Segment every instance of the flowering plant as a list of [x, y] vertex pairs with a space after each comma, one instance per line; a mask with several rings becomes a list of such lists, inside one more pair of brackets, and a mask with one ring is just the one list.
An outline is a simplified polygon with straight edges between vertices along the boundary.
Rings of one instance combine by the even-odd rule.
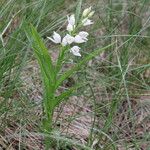
[[[76, 89], [83, 86], [83, 84], [78, 84], [64, 91], [59, 95], [58, 96], [57, 91], [60, 85], [67, 79], [77, 71], [90, 60], [111, 46], [113, 45], [111, 44], [102, 48], [99, 48], [95, 50], [91, 53], [85, 56], [76, 64], [68, 70], [63, 73], [60, 76], [59, 72], [63, 66], [63, 61], [65, 61], [65, 56], [66, 52], [70, 52], [74, 55], [80, 57], [81, 57], [81, 49], [78, 44], [84, 43], [88, 41], [88, 36], [89, 34], [85, 31], [79, 31], [83, 26], [87, 26], [93, 24], [93, 22], [89, 19], [93, 16], [94, 12], [90, 7], [84, 10], [82, 14], [79, 13], [81, 9], [81, 5], [80, 1], [77, 7], [76, 15], [73, 14], [67, 17], [68, 24], [66, 29], [67, 31], [66, 35], [62, 38], [61, 35], [56, 32], [53, 33], [52, 37], [48, 37], [48, 39], [52, 41], [53, 43], [58, 44], [61, 46], [59, 53], [59, 55], [57, 59], [56, 64], [53, 63], [50, 55], [44, 43], [38, 33], [36, 29], [31, 25], [31, 27], [26, 26], [26, 34], [30, 42], [32, 47], [34, 50], [35, 55], [39, 63], [43, 81], [44, 88], [43, 89], [44, 93], [43, 102], [42, 108], [43, 106], [43, 112], [42, 129], [45, 134], [49, 134], [52, 133], [52, 121], [53, 113], [56, 107], [63, 101], [70, 97]], [[50, 138], [45, 138], [46, 144], [46, 149], [48, 149], [50, 145]]]

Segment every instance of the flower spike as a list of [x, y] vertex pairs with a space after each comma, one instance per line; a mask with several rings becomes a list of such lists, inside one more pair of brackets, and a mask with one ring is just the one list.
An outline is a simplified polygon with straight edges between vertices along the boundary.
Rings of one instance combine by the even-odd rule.
[[[67, 33], [62, 39], [61, 37], [58, 33], [54, 32], [52, 36], [53, 37], [46, 37], [49, 39], [53, 42], [57, 44], [61, 44], [62, 47], [69, 45], [73, 45], [73, 43], [78, 43], [78, 44], [87, 42], [88, 41], [88, 37], [89, 33], [84, 31], [79, 31], [79, 33], [76, 32], [81, 28], [81, 27], [90, 25], [94, 23], [93, 21], [89, 19], [89, 18], [93, 16], [94, 12], [90, 6], [89, 8], [85, 9], [82, 14], [81, 18], [78, 20], [80, 21], [76, 26], [75, 14], [73, 14], [69, 16], [67, 16], [67, 21], [68, 23], [66, 29], [68, 31], [68, 35]], [[76, 56], [81, 56], [80, 51], [81, 48], [77, 46], [73, 46], [70, 50], [71, 53]]]

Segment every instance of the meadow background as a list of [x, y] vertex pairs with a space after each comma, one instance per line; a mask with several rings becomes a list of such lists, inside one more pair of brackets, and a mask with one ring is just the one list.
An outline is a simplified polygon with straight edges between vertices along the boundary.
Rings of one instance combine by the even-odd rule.
[[[83, 0], [82, 9], [92, 6], [95, 13], [93, 17], [94, 25], [86, 29], [90, 34], [89, 41], [82, 46], [83, 54], [92, 52], [94, 49], [103, 47], [116, 41], [116, 44], [88, 63], [76, 74], [63, 83], [61, 89], [66, 89], [73, 86], [76, 82], [89, 84], [85, 87], [81, 88], [75, 92], [72, 96], [58, 107], [55, 111], [53, 121], [54, 132], [52, 136], [54, 140], [53, 150], [137, 150], [150, 150], [150, 0]], [[32, 49], [25, 33], [25, 28], [27, 24], [33, 24], [37, 29], [39, 33], [44, 40], [54, 61], [55, 61], [58, 53], [58, 48], [46, 38], [51, 35], [55, 31], [64, 32], [65, 26], [66, 15], [74, 12], [77, 4], [77, 0], [0, 0], [0, 149], [16, 150], [33, 149], [37, 150], [44, 149], [43, 140], [44, 135], [40, 130], [40, 126], [42, 115], [41, 102], [42, 104], [42, 82], [40, 76], [40, 71]], [[82, 58], [71, 57], [75, 62]], [[64, 69], [66, 69], [72, 64], [66, 63]]]

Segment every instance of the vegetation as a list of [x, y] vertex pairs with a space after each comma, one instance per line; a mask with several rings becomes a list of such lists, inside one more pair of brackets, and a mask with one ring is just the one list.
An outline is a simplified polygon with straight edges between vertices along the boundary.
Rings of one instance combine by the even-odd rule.
[[[149, 108], [150, 106], [150, 54], [149, 50], [150, 42], [150, 30], [149, 26], [150, 22], [150, 2], [145, 0], [130, 1], [124, 0], [80, 0], [76, 1], [72, 0], [0, 0], [0, 147], [7, 149], [34, 149], [38, 150], [42, 149], [71, 150], [129, 150], [149, 150], [150, 146]], [[67, 53], [65, 57], [57, 57], [60, 51], [59, 46], [51, 42], [47, 37], [51, 37], [54, 31], [65, 35], [67, 15], [76, 12], [76, 19], [78, 20], [84, 9], [91, 6], [95, 12], [92, 18], [94, 22], [92, 26], [82, 29], [89, 33], [88, 42], [80, 44], [81, 58]], [[47, 70], [50, 75], [55, 72], [54, 77], [55, 87], [48, 81]], [[49, 63], [56, 64], [56, 68], [51, 68]], [[48, 101], [52, 95], [52, 102]], [[39, 68], [38, 63], [42, 62]], [[46, 67], [42, 68], [43, 64]]]

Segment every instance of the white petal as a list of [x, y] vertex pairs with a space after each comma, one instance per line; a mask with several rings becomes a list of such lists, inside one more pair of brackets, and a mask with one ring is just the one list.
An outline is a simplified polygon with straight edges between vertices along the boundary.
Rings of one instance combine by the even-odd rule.
[[86, 39], [89, 34], [88, 32], [82, 31], [81, 32], [80, 31], [78, 35], [82, 37], [84, 39]]
[[67, 15], [68, 21], [68, 23], [72, 25], [73, 27], [75, 24], [75, 15], [73, 13], [70, 17], [68, 16]]
[[57, 43], [61, 43], [61, 36], [57, 33], [55, 31], [53, 37], [56, 42]]
[[66, 38], [64, 37], [62, 41], [62, 45], [65, 46], [68, 44]]
[[82, 38], [80, 35], [76, 35], [74, 39], [74, 42], [77, 43], [83, 43], [87, 41], [87, 40]]
[[95, 22], [93, 22], [89, 19], [85, 19], [87, 20], [83, 20], [82, 22], [84, 26], [90, 25], [94, 23]]
[[76, 56], [82, 57], [80, 56], [82, 55], [78, 52], [71, 52]]
[[57, 44], [60, 43], [61, 43], [61, 37], [58, 33], [54, 32], [52, 38], [51, 37], [47, 37], [48, 39]]
[[80, 52], [78, 51], [80, 51], [80, 47], [76, 46], [73, 46], [70, 50], [71, 53], [73, 53], [73, 55], [77, 56], [81, 56]]
[[74, 41], [74, 37], [68, 34], [63, 38], [62, 43], [62, 45], [65, 46], [68, 44], [72, 44]]
[[74, 37], [68, 34], [66, 36], [67, 43], [70, 44], [74, 42]]
[[89, 25], [95, 23], [90, 20], [90, 19], [86, 18], [82, 20], [82, 22], [84, 26]]
[[67, 31], [71, 32], [71, 30], [72, 32], [74, 28], [73, 25], [69, 24], [67, 26]]
[[53, 39], [51, 37], [47, 37], [48, 39], [57, 44], [57, 42]]

